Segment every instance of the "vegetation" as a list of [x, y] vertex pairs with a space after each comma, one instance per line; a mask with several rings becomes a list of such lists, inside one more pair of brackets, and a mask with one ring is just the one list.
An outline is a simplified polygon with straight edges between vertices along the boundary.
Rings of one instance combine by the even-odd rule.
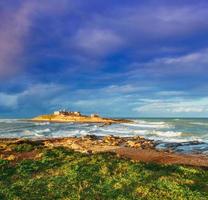
[[61, 199], [69, 199], [74, 200], [78, 199], [91, 200], [103, 200], [107, 199], [112, 200], [116, 199], [121, 200], [128, 199], [132, 200], [137, 199], [154, 200], [158, 199], [163, 200], [167, 199], [178, 200], [190, 199], [197, 200], [208, 200], [208, 171], [201, 169], [172, 165], [165, 165], [138, 163], [122, 158], [110, 153], [102, 153], [89, 155], [76, 152], [66, 148], [60, 147], [53, 148], [41, 147], [43, 148], [35, 147], [31, 148], [30, 144], [16, 144], [16, 152], [10, 152], [16, 155], [29, 150], [36, 154], [29, 159], [13, 160], [9, 160], [3, 155], [0, 160], [0, 200], [18, 200]]
[[23, 143], [24, 144], [14, 145], [10, 145], [11, 149], [16, 152], [28, 152], [33, 150], [34, 149], [36, 148], [31, 144]]

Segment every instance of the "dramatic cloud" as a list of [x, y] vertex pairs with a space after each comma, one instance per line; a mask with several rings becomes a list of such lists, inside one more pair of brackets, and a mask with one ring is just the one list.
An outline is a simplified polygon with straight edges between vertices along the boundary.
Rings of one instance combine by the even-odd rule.
[[105, 2], [90, 0], [86, 2], [79, 0], [75, 1], [61, 0], [14, 1], [9, 0], [0, 2], [0, 15], [1, 19], [0, 30], [0, 111], [2, 116], [11, 116], [16, 115], [20, 116], [33, 115], [65, 107], [86, 112], [99, 112], [106, 115], [129, 116], [171, 116], [175, 115], [186, 116], [208, 116], [207, 103], [208, 81], [207, 77], [208, 69], [208, 15], [208, 3], [204, 0], [197, 1], [193, 0], [171, 1], [158, 0], [140, 1], [130, 1], [126, 0]]
[[132, 78], [136, 78], [146, 76], [153, 78], [163, 78], [166, 80], [177, 76], [178, 80], [181, 76], [183, 80], [183, 78], [188, 76], [192, 76], [200, 81], [199, 76], [205, 76], [205, 72], [208, 72], [208, 50], [204, 49], [197, 52], [192, 52], [194, 53], [187, 54], [180, 56], [157, 58], [151, 61], [150, 61], [143, 63], [133, 63], [130, 67], [132, 70], [127, 74]]
[[[30, 41], [30, 35], [32, 35], [31, 30], [35, 27], [36, 19], [40, 16], [46, 14], [52, 15], [61, 13], [66, 11], [68, 3], [65, 1], [58, 2], [53, 0], [51, 1], [45, 1], [43, 2], [38, 0], [36, 1], [28, 1], [24, 2], [18, 1], [15, 3], [10, 4], [5, 2], [1, 2], [0, 16], [2, 20], [0, 27], [0, 79], [5, 78], [12, 75], [14, 76], [18, 73], [27, 70], [27, 60], [28, 60], [27, 56], [29, 56], [26, 51], [27, 46], [34, 41]], [[71, 11], [69, 5], [67, 11]]]
[[1, 19], [3, 19], [0, 28], [0, 78], [3, 78], [9, 75], [14, 74], [21, 68], [21, 63], [23, 63], [22, 59], [21, 57], [24, 50], [25, 41], [25, 38], [29, 31], [31, 23], [30, 20], [30, 15], [33, 9], [31, 5], [32, 4], [25, 3], [25, 4], [18, 7], [14, 10], [10, 7], [5, 10], [2, 11], [0, 15]]

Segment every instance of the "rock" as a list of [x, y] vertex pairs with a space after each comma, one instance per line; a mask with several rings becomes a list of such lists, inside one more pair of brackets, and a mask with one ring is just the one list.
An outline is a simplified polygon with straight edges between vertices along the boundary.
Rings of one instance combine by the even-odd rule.
[[135, 136], [134, 135], [133, 140], [141, 140], [145, 138], [141, 136], [140, 136]]
[[14, 155], [10, 155], [5, 159], [11, 161], [15, 160], [15, 156]]
[[170, 149], [166, 149], [165, 152], [170, 153], [174, 152], [174, 151]]
[[103, 138], [103, 142], [108, 144], [111, 145], [116, 146], [120, 145], [123, 141], [124, 140], [119, 137], [112, 136], [110, 135], [111, 136], [106, 136]]
[[110, 135], [111, 136], [106, 136], [103, 138], [103, 142], [108, 143], [112, 143], [110, 142], [115, 141], [115, 137]]
[[130, 147], [135, 148], [140, 148], [141, 146], [142, 145], [138, 142], [134, 141], [127, 141], [127, 145]]
[[147, 140], [143, 142], [142, 143], [142, 148], [144, 149], [153, 148], [154, 146], [155, 145], [151, 142], [153, 141]]
[[149, 146], [149, 148], [153, 148], [152, 149], [156, 146], [152, 143], [150, 143]]

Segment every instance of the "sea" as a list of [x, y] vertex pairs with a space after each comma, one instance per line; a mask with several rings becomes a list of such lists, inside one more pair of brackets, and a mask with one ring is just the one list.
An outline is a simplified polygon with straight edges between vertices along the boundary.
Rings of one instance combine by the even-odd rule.
[[28, 138], [32, 139], [55, 138], [61, 137], [76, 136], [78, 137], [88, 135], [92, 135], [103, 136], [112, 135], [124, 137], [141, 136], [148, 139], [154, 140], [157, 144], [156, 149], [168, 149], [172, 151], [183, 153], [189, 153], [204, 154], [208, 155], [208, 118], [198, 119], [200, 118], [195, 119], [187, 118], [189, 119], [181, 118], [161, 118], [145, 119], [131, 119], [135, 123], [114, 124], [106, 126], [102, 126], [101, 124], [92, 123], [94, 124], [86, 123], [87, 124], [79, 123], [69, 123], [31, 122], [26, 121], [18, 119], [0, 119], [0, 138]]

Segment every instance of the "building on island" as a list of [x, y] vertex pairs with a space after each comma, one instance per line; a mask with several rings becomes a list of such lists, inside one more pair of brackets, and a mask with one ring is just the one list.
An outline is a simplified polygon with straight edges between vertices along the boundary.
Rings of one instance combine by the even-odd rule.
[[73, 114], [77, 116], [81, 116], [81, 113], [76, 111], [77, 112], [73, 112]]
[[92, 114], [89, 116], [94, 117], [98, 117], [100, 116], [96, 113]]
[[81, 113], [77, 111], [73, 112], [69, 111], [67, 111], [64, 109], [65, 110], [55, 111], [54, 110], [54, 115], [58, 115], [71, 116], [81, 116]]
[[54, 111], [54, 115], [60, 115], [60, 111]]

